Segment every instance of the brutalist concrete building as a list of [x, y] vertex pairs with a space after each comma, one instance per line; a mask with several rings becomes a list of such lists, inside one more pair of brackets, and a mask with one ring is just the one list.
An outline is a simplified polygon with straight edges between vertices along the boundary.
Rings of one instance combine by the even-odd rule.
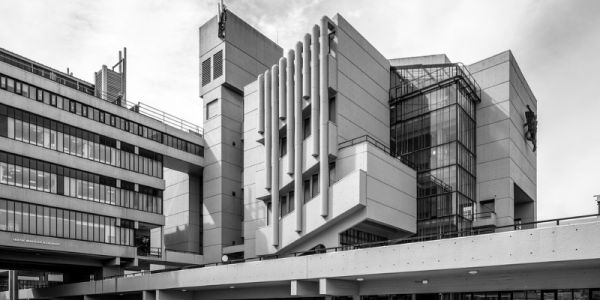
[[[536, 99], [510, 50], [467, 64], [453, 62], [445, 54], [387, 59], [342, 16], [323, 17], [294, 47], [286, 51], [224, 7], [200, 28], [199, 82], [203, 113], [195, 121], [203, 123], [203, 129], [172, 127], [122, 95], [101, 98], [102, 80], [90, 84], [5, 51], [0, 68], [2, 82], [0, 119], [2, 183], [0, 209], [0, 247], [8, 256], [3, 261], [30, 272], [35, 261], [21, 255], [25, 250], [49, 257], [41, 272], [62, 274], [62, 283], [20, 288], [22, 298], [125, 299], [248, 299], [295, 298], [436, 299], [569, 300], [600, 299], [598, 279], [600, 262], [600, 226], [596, 215], [547, 223], [536, 219]], [[56, 263], [76, 254], [90, 261], [89, 265], [60, 269]], [[123, 72], [103, 69], [95, 78], [105, 73], [122, 81], [122, 85], [112, 83], [112, 92], [126, 89]], [[7, 279], [11, 287], [19, 280], [16, 272]]]

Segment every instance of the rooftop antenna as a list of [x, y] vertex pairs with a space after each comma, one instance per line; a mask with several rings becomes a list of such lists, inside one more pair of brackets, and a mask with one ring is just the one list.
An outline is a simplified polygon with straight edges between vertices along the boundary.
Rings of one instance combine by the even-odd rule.
[[118, 67], [118, 72], [121, 76], [120, 89], [121, 93], [117, 96], [117, 102], [120, 105], [121, 102], [125, 103], [126, 99], [126, 85], [127, 63], [127, 50], [125, 46], [122, 51], [119, 51], [118, 58], [118, 62], [113, 66], [111, 67], [112, 71], [115, 71], [115, 68]]
[[217, 15], [218, 25], [218, 37], [224, 40], [225, 36], [225, 25], [227, 17], [227, 8], [223, 2], [223, 0], [219, 0], [217, 3], [217, 7], [218, 11]]

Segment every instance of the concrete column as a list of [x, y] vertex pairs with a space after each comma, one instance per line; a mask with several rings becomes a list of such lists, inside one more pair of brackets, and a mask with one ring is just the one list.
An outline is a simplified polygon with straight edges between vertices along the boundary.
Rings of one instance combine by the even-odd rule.
[[296, 232], [301, 232], [302, 230], [303, 186], [302, 174], [303, 136], [302, 129], [303, 131], [302, 106], [303, 101], [302, 92], [302, 68], [303, 68], [301, 59], [302, 57], [302, 45], [299, 41], [296, 46], [295, 86], [294, 111], [294, 187], [295, 195], [294, 199], [295, 203], [296, 219]]
[[287, 94], [286, 90], [287, 84], [286, 86], [287, 66], [287, 61], [285, 57], [281, 57], [279, 60], [279, 76], [278, 80], [279, 84], [278, 88], [279, 92], [279, 119], [284, 120], [286, 119], [287, 108], [286, 107], [286, 94]]
[[18, 298], [18, 283], [17, 272], [14, 270], [9, 270], [8, 273], [8, 292], [9, 296], [8, 299], [11, 300], [17, 300]]
[[271, 169], [272, 173], [271, 178], [271, 197], [272, 209], [273, 231], [273, 246], [277, 247], [279, 243], [279, 117], [278, 108], [279, 110], [278, 101], [278, 66], [274, 65], [271, 70], [272, 75], [271, 86], [272, 95], [271, 96], [271, 127], [272, 125], [271, 144], [272, 149], [271, 158]]
[[258, 83], [258, 128], [258, 132], [259, 134], [263, 134], [265, 129], [265, 117], [264, 88], [264, 78], [263, 74], [259, 74], [257, 79]]
[[311, 36], [307, 33], [304, 37], [304, 41], [302, 55], [302, 63], [303, 83], [301, 87], [302, 89], [302, 95], [304, 99], [310, 99], [310, 86], [311, 80], [310, 65], [311, 61], [310, 52]]
[[272, 142], [271, 138], [271, 74], [269, 70], [267, 70], [264, 75], [264, 117], [265, 127], [264, 134], [265, 156], [265, 187], [267, 190], [271, 188], [271, 149], [272, 151], [271, 142]]
[[325, 16], [321, 20], [320, 44], [320, 57], [319, 61], [320, 65], [320, 84], [319, 88], [320, 100], [320, 111], [319, 115], [320, 121], [320, 141], [319, 145], [320, 167], [320, 187], [322, 203], [321, 210], [321, 217], [327, 217], [329, 209], [328, 210], [329, 199], [328, 195], [329, 181], [329, 164], [328, 155], [329, 151], [328, 146], [329, 145], [328, 140], [329, 136], [328, 132], [329, 112], [328, 79], [328, 58], [329, 52], [328, 29], [328, 22]]
[[313, 139], [312, 155], [317, 157], [319, 152], [319, 103], [320, 105], [319, 96], [320, 93], [319, 88], [319, 38], [320, 30], [318, 25], [315, 25], [312, 30], [311, 59], [311, 127]]
[[286, 115], [287, 132], [286, 130], [287, 140], [287, 144], [286, 144], [288, 155], [288, 167], [287, 174], [292, 175], [294, 171], [294, 131], [295, 127], [294, 104], [294, 72], [295, 74], [294, 65], [294, 51], [289, 49], [287, 56], [287, 74], [286, 89], [287, 93], [286, 98], [286, 102], [287, 110]]

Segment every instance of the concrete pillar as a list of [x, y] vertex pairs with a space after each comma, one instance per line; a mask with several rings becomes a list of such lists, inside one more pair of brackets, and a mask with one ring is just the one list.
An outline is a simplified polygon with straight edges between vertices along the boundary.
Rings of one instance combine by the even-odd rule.
[[18, 290], [19, 292], [18, 283], [17, 272], [14, 270], [9, 270], [8, 273], [8, 295], [9, 295], [8, 299], [11, 300], [17, 300], [18, 298]]
[[278, 87], [279, 91], [279, 119], [284, 120], [286, 119], [287, 108], [286, 107], [286, 99], [287, 91], [286, 93], [287, 81], [286, 79], [287, 75], [287, 60], [284, 56], [279, 59], [279, 81], [278, 79], [279, 85]]
[[296, 219], [296, 232], [302, 232], [303, 190], [302, 170], [303, 140], [303, 131], [302, 106], [303, 102], [302, 91], [302, 74], [301, 70], [303, 69], [301, 58], [302, 58], [302, 45], [299, 41], [296, 46], [295, 86], [294, 113], [294, 187], [295, 195], [294, 199], [295, 203]]
[[287, 107], [286, 118], [287, 129], [286, 133], [287, 137], [287, 144], [286, 144], [288, 155], [288, 167], [287, 174], [292, 175], [294, 171], [294, 131], [295, 127], [294, 104], [294, 76], [295, 72], [294, 67], [294, 51], [289, 49], [287, 57], [287, 74], [286, 89], [287, 93], [286, 98], [286, 105]]
[[328, 140], [329, 136], [328, 132], [329, 112], [328, 78], [328, 58], [329, 52], [328, 29], [328, 22], [325, 16], [321, 20], [320, 44], [320, 57], [319, 62], [320, 66], [320, 86], [319, 84], [320, 108], [319, 116], [320, 122], [320, 141], [319, 145], [320, 167], [320, 187], [322, 204], [321, 209], [321, 217], [327, 217], [329, 209], [328, 210], [329, 199], [328, 195], [329, 181], [329, 164], [328, 155], [329, 151], [328, 146], [329, 145]]
[[303, 77], [301, 89], [302, 91], [302, 95], [304, 99], [310, 99], [310, 86], [311, 80], [310, 65], [311, 61], [310, 52], [311, 36], [307, 33], [304, 37], [304, 41], [302, 53], [302, 71]]
[[264, 134], [265, 156], [265, 187], [267, 190], [271, 188], [271, 148], [271, 98], [271, 75], [269, 70], [267, 70], [264, 75], [264, 117], [265, 127]]
[[320, 105], [319, 97], [320, 93], [319, 86], [319, 40], [320, 30], [318, 25], [315, 25], [312, 30], [311, 59], [311, 127], [313, 139], [312, 155], [316, 157], [319, 152], [319, 103]]
[[274, 65], [271, 70], [271, 93], [272, 91], [271, 100], [271, 140], [272, 138], [271, 145], [272, 149], [271, 154], [271, 194], [273, 229], [273, 246], [277, 247], [279, 243], [279, 116], [278, 109], [279, 111], [278, 100], [278, 66]]
[[265, 129], [265, 117], [264, 92], [265, 88], [264, 83], [264, 78], [263, 74], [259, 74], [257, 79], [258, 85], [258, 128], [258, 132], [259, 134], [263, 134]]

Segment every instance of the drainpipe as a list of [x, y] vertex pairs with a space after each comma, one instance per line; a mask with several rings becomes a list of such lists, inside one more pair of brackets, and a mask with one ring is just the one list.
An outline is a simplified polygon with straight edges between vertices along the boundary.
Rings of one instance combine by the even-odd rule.
[[302, 71], [303, 67], [302, 56], [305, 55], [302, 51], [303, 44], [299, 41], [296, 45], [295, 67], [294, 114], [294, 189], [295, 193], [294, 197], [296, 214], [296, 232], [302, 232], [303, 206], [303, 182], [302, 178], [303, 172], [302, 164], [303, 146], [303, 121], [302, 117], [303, 91], [303, 80]]
[[312, 31], [312, 36], [311, 51], [310, 55], [311, 59], [311, 100], [311, 127], [313, 140], [312, 155], [317, 158], [319, 151], [319, 104], [320, 106], [319, 96], [320, 92], [319, 87], [319, 38], [320, 30], [318, 25], [314, 25]]
[[271, 197], [272, 209], [273, 231], [273, 241], [272, 245], [276, 247], [279, 245], [279, 111], [278, 113], [279, 108], [278, 71], [278, 65], [273, 65], [271, 72], [271, 93], [272, 91], [271, 100], [271, 133], [272, 137], [271, 144], [272, 149], [271, 154], [271, 173]]
[[319, 59], [320, 69], [319, 76], [320, 82], [319, 86], [320, 106], [319, 116], [320, 122], [319, 150], [320, 168], [320, 189], [322, 202], [321, 213], [321, 217], [327, 217], [329, 209], [328, 210], [329, 199], [328, 194], [330, 177], [329, 179], [329, 159], [328, 155], [329, 151], [329, 145], [328, 141], [329, 135], [328, 131], [329, 113], [328, 78], [328, 59], [329, 47], [328, 24], [327, 20], [324, 16], [321, 20], [320, 37], [319, 47], [320, 47]]

